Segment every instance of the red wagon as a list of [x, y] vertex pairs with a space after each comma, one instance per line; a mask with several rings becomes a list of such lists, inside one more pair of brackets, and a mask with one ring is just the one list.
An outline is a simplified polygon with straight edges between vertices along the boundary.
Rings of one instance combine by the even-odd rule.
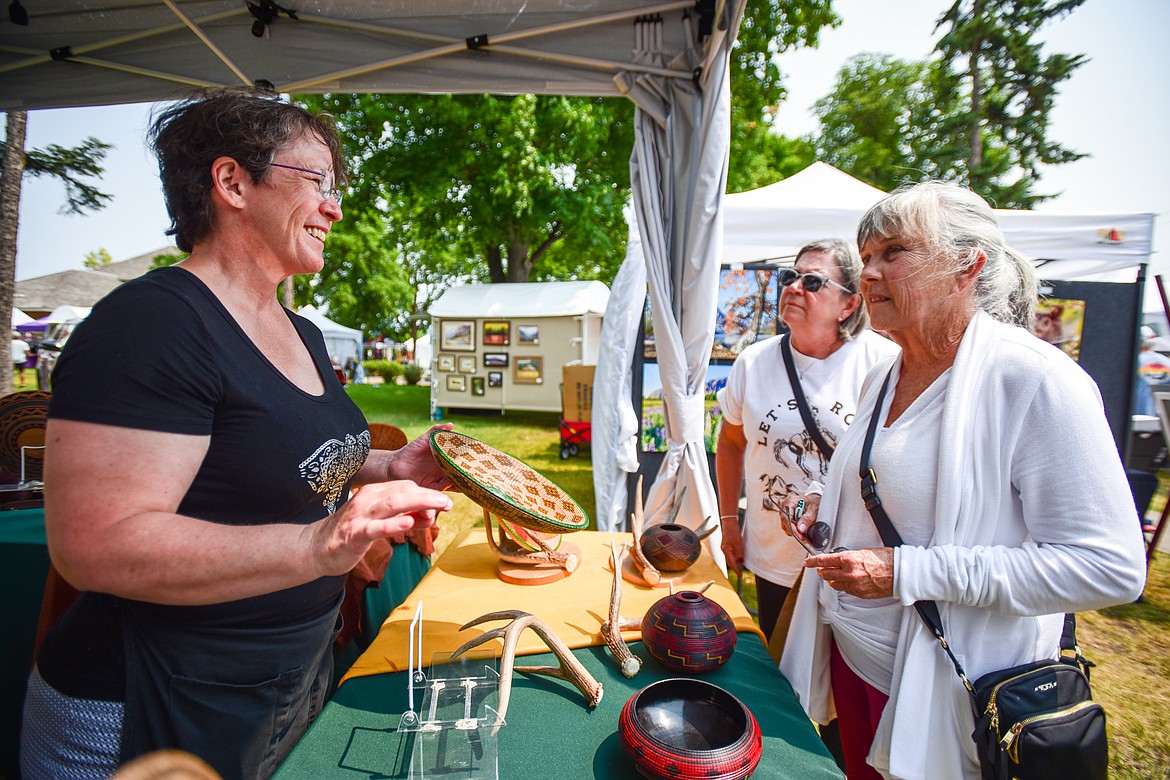
[[591, 444], [591, 423], [583, 421], [568, 421], [561, 418], [560, 425], [560, 458], [565, 459], [578, 455], [580, 448], [580, 444]]

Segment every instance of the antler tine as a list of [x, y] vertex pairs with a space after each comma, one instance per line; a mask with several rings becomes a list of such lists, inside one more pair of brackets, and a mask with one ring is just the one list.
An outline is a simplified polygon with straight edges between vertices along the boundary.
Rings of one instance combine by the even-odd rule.
[[512, 620], [530, 614], [519, 610], [503, 610], [489, 613], [476, 618], [460, 627], [460, 631], [479, 625], [486, 622], [491, 622], [495, 620], [507, 619]]
[[641, 571], [643, 579], [651, 586], [657, 586], [661, 579], [661, 574], [645, 555], [640, 541], [644, 528], [644, 511], [642, 497], [642, 477], [639, 476], [635, 493], [635, 506], [634, 511], [631, 515], [631, 528], [633, 540], [632, 548], [634, 560]]
[[574, 655], [569, 648], [544, 621], [534, 615], [530, 614], [516, 620], [513, 625], [520, 625], [517, 634], [525, 628], [532, 628], [555, 654], [560, 662], [560, 668], [553, 671], [551, 667], [517, 667], [517, 671], [542, 674], [559, 678], [573, 683], [584, 694], [589, 708], [597, 706], [603, 698], [603, 688]]
[[629, 549], [630, 544], [623, 544], [620, 553], [611, 538], [611, 550], [614, 572], [609, 613], [609, 619], [602, 624], [601, 632], [615, 659], [619, 663], [622, 674], [628, 678], [633, 678], [641, 668], [642, 663], [640, 659], [631, 653], [620, 633], [621, 573], [622, 561]]
[[493, 620], [508, 618], [513, 619], [508, 625], [488, 632], [468, 642], [453, 654], [452, 659], [465, 650], [494, 638], [503, 637], [504, 644], [501, 654], [500, 683], [497, 718], [491, 733], [495, 734], [504, 723], [510, 699], [511, 685], [516, 650], [520, 635], [525, 628], [532, 627], [557, 656], [561, 663], [559, 670], [548, 667], [524, 667], [517, 669], [523, 672], [540, 673], [561, 678], [573, 683], [585, 695], [589, 708], [596, 707], [603, 695], [603, 688], [572, 654], [568, 647], [543, 621], [531, 614], [515, 610], [508, 610], [486, 614], [466, 624], [463, 629]]

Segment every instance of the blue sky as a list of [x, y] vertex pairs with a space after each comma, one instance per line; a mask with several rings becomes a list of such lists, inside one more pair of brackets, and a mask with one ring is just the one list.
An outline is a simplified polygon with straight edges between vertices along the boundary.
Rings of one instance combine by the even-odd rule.
[[[1044, 32], [1051, 51], [1086, 53], [1091, 58], [1062, 89], [1052, 123], [1052, 138], [1091, 157], [1046, 173], [1038, 190], [1063, 193], [1041, 210], [1093, 212], [1157, 212], [1152, 272], [1170, 276], [1170, 155], [1165, 152], [1165, 136], [1170, 127], [1170, 4], [1165, 0], [1089, 0], [1082, 7]], [[151, 105], [140, 105], [30, 112], [28, 146], [73, 145], [90, 134], [118, 146], [107, 158], [103, 189], [115, 195], [113, 204], [101, 212], [80, 218], [57, 215], [64, 194], [56, 181], [25, 179], [22, 200], [22, 218], [18, 245], [17, 280], [80, 267], [85, 254], [104, 247], [117, 261], [167, 245], [167, 222], [155, 166], [143, 142]], [[816, 128], [807, 109], [830, 90], [835, 74], [848, 57], [866, 51], [880, 51], [911, 59], [927, 56], [932, 46], [934, 21], [950, 0], [837, 0], [834, 5], [845, 24], [823, 34], [820, 48], [789, 53], [781, 59], [790, 95], [778, 114], [781, 129], [789, 135], [800, 135]], [[1147, 292], [1147, 309], [1157, 308], [1153, 285]]]

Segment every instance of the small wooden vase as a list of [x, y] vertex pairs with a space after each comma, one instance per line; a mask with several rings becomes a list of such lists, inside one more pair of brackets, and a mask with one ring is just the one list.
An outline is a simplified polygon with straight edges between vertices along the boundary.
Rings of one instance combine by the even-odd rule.
[[676, 672], [691, 673], [703, 673], [712, 671], [722, 665], [732, 656], [737, 639], [737, 632], [729, 615], [719, 604], [694, 591], [683, 591], [662, 598], [650, 607], [642, 621], [642, 642], [653, 657], [664, 666]]
[[646, 557], [655, 568], [662, 572], [686, 571], [698, 558], [701, 551], [701, 540], [693, 530], [677, 524], [665, 523], [648, 527], [640, 537], [640, 545]]

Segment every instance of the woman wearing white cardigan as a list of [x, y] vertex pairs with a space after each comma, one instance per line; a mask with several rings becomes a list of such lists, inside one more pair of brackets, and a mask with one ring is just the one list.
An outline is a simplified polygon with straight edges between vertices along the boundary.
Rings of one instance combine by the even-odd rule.
[[[911, 606], [920, 599], [937, 601], [948, 640], [971, 680], [998, 669], [1057, 655], [1063, 614], [1135, 600], [1144, 586], [1144, 554], [1133, 503], [1095, 383], [1069, 358], [1019, 327], [1032, 321], [1037, 285], [1031, 266], [1006, 247], [992, 210], [981, 198], [955, 185], [929, 182], [900, 189], [873, 207], [859, 224], [858, 241], [864, 266], [860, 287], [874, 327], [902, 346], [901, 356], [872, 370], [863, 389], [857, 419], [841, 439], [819, 507], [814, 495], [797, 534], [819, 519], [833, 527], [832, 547], [849, 549], [807, 558], [806, 575], [814, 578], [800, 592], [781, 667], [811, 718], [822, 724], [839, 717], [849, 778], [979, 778], [970, 700], [948, 660]], [[860, 495], [858, 468], [864, 435], [873, 414], [881, 415], [871, 458], [883, 504], [905, 543], [895, 550], [884, 546]], [[890, 392], [876, 411], [878, 388], [892, 370]]]

